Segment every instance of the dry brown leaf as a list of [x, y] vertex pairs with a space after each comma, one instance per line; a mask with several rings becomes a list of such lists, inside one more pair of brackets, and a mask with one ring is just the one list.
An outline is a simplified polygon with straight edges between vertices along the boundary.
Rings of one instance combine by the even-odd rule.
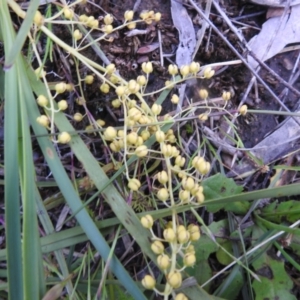
[[178, 48], [176, 54], [176, 64], [180, 67], [184, 65], [188, 65], [191, 63], [192, 59], [193, 52], [195, 48], [196, 44], [196, 37], [195, 32], [192, 21], [187, 12], [187, 11], [180, 1], [176, 0], [171, 0], [171, 10], [173, 22], [175, 26], [179, 33], [179, 43]]
[[[300, 5], [295, 6], [291, 7], [291, 13], [284, 16], [271, 18], [266, 21], [263, 25], [261, 32], [257, 35], [252, 38], [249, 42], [249, 46], [258, 59], [264, 61], [276, 55], [288, 44], [300, 42], [300, 24], [299, 20], [300, 12]], [[249, 64], [254, 68], [258, 66], [258, 64], [249, 54], [248, 59]]]

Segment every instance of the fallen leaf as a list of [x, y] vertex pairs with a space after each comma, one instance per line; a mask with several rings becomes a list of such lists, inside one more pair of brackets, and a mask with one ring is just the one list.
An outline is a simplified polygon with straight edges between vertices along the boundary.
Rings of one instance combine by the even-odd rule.
[[[249, 46], [252, 51], [258, 59], [264, 61], [276, 55], [288, 44], [300, 42], [300, 24], [299, 20], [300, 10], [300, 4], [295, 6], [291, 7], [291, 13], [280, 17], [274, 17], [267, 20], [263, 25], [261, 32], [257, 35], [252, 38], [249, 42]], [[249, 64], [254, 68], [258, 67], [258, 62], [249, 55], [248, 60]]]

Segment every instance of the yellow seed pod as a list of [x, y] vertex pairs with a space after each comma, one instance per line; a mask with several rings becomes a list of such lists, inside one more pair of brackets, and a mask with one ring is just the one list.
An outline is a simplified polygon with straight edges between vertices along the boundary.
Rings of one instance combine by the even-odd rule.
[[118, 99], [114, 99], [111, 103], [113, 108], [119, 108], [122, 104], [120, 100]]
[[74, 88], [73, 84], [69, 83], [67, 83], [66, 86], [66, 91], [70, 92], [74, 90]]
[[113, 141], [113, 142], [109, 144], [110, 149], [114, 152], [116, 153], [120, 151], [121, 149], [119, 142], [120, 141], [114, 140]]
[[124, 149], [124, 139], [122, 138], [123, 139], [119, 139], [118, 142], [120, 149]]
[[199, 192], [196, 193], [195, 197], [198, 204], [202, 204], [204, 202], [205, 198], [203, 193], [199, 191]]
[[170, 260], [168, 256], [169, 255], [163, 254], [162, 254], [157, 257], [157, 263], [160, 269], [165, 270], [169, 268], [170, 264]]
[[167, 146], [167, 144], [163, 144], [161, 147], [161, 153], [166, 157], [171, 157], [172, 155], [172, 146], [168, 144]]
[[239, 110], [239, 113], [243, 116], [245, 116], [247, 113], [248, 108], [247, 105], [242, 105]]
[[182, 231], [186, 231], [186, 229], [184, 225], [178, 225], [177, 228], [177, 233], [181, 232]]
[[167, 276], [167, 281], [172, 288], [176, 289], [180, 287], [182, 283], [182, 276], [180, 272], [175, 270], [176, 271], [170, 272]]
[[128, 144], [135, 145], [138, 141], [138, 135], [137, 133], [133, 131], [134, 132], [130, 132], [127, 136], [126, 139]]
[[154, 19], [155, 22], [159, 22], [161, 19], [161, 13], [157, 12], [156, 14], [155, 12]]
[[127, 119], [125, 123], [127, 127], [131, 127], [135, 125], [137, 123], [135, 121], [131, 119]]
[[163, 253], [164, 251], [164, 246], [161, 241], [154, 241], [151, 245], [151, 249], [155, 254], [159, 254], [158, 255]]
[[57, 103], [57, 104], [60, 111], [63, 111], [67, 109], [68, 108], [68, 104], [66, 100], [62, 100]]
[[227, 102], [228, 101], [231, 99], [231, 93], [228, 91], [223, 91], [222, 95], [222, 99]]
[[181, 190], [179, 193], [179, 199], [184, 203], [188, 203], [190, 200], [190, 192], [186, 190]]
[[174, 146], [172, 146], [171, 151], [171, 156], [174, 157], [180, 156], [179, 155], [180, 153], [178, 149]]
[[178, 74], [178, 69], [177, 65], [173, 64], [172, 64], [168, 66], [168, 71], [170, 75], [174, 75]]
[[179, 167], [183, 167], [185, 163], [186, 159], [180, 155], [178, 155], [175, 160], [175, 165], [178, 165]]
[[93, 83], [94, 81], [94, 76], [92, 75], [87, 75], [84, 79], [85, 83], [89, 85]]
[[188, 298], [182, 293], [178, 293], [180, 294], [177, 294], [174, 300], [188, 300]]
[[43, 95], [39, 95], [37, 99], [37, 101], [38, 105], [42, 107], [46, 107], [48, 104], [48, 99]]
[[109, 77], [109, 81], [114, 84], [115, 84], [119, 83], [120, 79], [115, 75], [113, 74]]
[[118, 130], [117, 135], [118, 137], [123, 138], [125, 137], [125, 131], [123, 130]]
[[64, 7], [63, 11], [65, 18], [69, 20], [73, 19], [74, 13], [75, 12], [68, 7]]
[[44, 71], [42, 67], [38, 67], [38, 68], [34, 70], [34, 71], [37, 77], [38, 76], [40, 78], [44, 77], [45, 75], [46, 77], [46, 71]]
[[196, 168], [197, 163], [201, 162], [203, 160], [204, 162], [204, 158], [200, 156], [195, 156], [192, 161], [192, 165], [195, 169]]
[[79, 122], [83, 119], [83, 115], [82, 114], [77, 112], [77, 114], [76, 112], [73, 116], [74, 121]]
[[113, 23], [113, 16], [111, 14], [107, 14], [107, 16], [106, 14], [103, 20], [103, 22], [107, 25], [109, 25]]
[[215, 73], [214, 69], [213, 71], [211, 67], [206, 67], [204, 70], [203, 74], [204, 78], [209, 79], [215, 74]]
[[88, 15], [87, 17], [85, 14], [79, 16], [79, 21], [85, 23], [86, 23], [88, 19]]
[[144, 216], [143, 216], [140, 221], [141, 221], [142, 226], [145, 228], [149, 229], [153, 227], [154, 221], [152, 216], [148, 214]]
[[173, 229], [174, 228], [166, 228], [163, 233], [164, 238], [166, 241], [171, 243], [175, 241], [176, 239], [176, 235]]
[[179, 103], [179, 99], [178, 95], [174, 94], [173, 94], [171, 98], [171, 102], [174, 104], [178, 104]]
[[151, 290], [155, 288], [156, 281], [155, 280], [152, 276], [148, 275], [146, 275], [141, 282], [143, 286], [147, 289]]
[[89, 17], [86, 17], [85, 21], [87, 26], [91, 27], [91, 26], [95, 20], [96, 19], [92, 16], [87, 16]]
[[188, 242], [190, 237], [190, 233], [185, 229], [183, 230], [182, 230], [178, 232], [177, 233], [177, 239], [180, 244], [184, 244]]
[[142, 136], [143, 141], [145, 141], [149, 139], [150, 137], [150, 132], [149, 131], [145, 129], [146, 130], [143, 130], [140, 134], [141, 138]]
[[200, 89], [199, 91], [199, 95], [201, 99], [207, 99], [208, 95], [208, 91], [205, 89]]
[[43, 25], [44, 21], [44, 16], [39, 12], [41, 11], [36, 11], [36, 13], [35, 13], [33, 21], [35, 25], [37, 25], [39, 27]]
[[168, 228], [173, 228], [173, 224], [172, 221], [168, 221], [165, 225], [166, 230]]
[[101, 127], [105, 126], [106, 122], [105, 124], [105, 121], [101, 119], [97, 119], [96, 122], [99, 127]]
[[59, 83], [55, 85], [55, 90], [57, 94], [60, 94], [65, 92], [66, 90], [66, 83], [62, 82]]
[[168, 200], [169, 198], [169, 193], [167, 189], [166, 188], [162, 188], [158, 190], [157, 194], [157, 198], [162, 201], [164, 202]]
[[138, 136], [137, 142], [136, 143], [136, 147], [142, 146], [144, 143], [143, 139], [141, 138], [143, 137]]
[[133, 107], [136, 107], [137, 105], [137, 104], [136, 100], [128, 100], [127, 103], [129, 109]]
[[199, 115], [198, 118], [201, 122], [204, 122], [208, 120], [208, 114], [207, 113], [203, 113]]
[[147, 146], [143, 145], [140, 145], [142, 146], [137, 147], [135, 151], [135, 154], [139, 157], [143, 157], [147, 156], [148, 152], [148, 150]]
[[180, 72], [183, 77], [185, 77], [189, 74], [190, 70], [189, 72], [189, 66], [188, 65], [184, 65], [180, 68]]
[[[98, 20], [94, 20], [90, 22], [86, 25], [89, 27], [93, 29], [95, 29], [99, 27], [99, 21]], [[105, 25], [108, 26], [112, 26], [110, 25]]]
[[183, 259], [183, 261], [185, 266], [190, 267], [194, 266], [195, 262], [196, 262], [196, 258], [195, 254], [191, 253], [186, 253]]
[[140, 14], [140, 18], [143, 20], [147, 19], [149, 16], [149, 11], [144, 10], [144, 12], [143, 10]]
[[69, 143], [71, 140], [71, 135], [67, 132], [62, 132], [58, 135], [58, 138], [57, 139], [59, 143], [64, 144]]
[[137, 83], [141, 86], [145, 86], [147, 82], [147, 80], [145, 76], [143, 75], [141, 75], [137, 77]]
[[210, 163], [205, 161], [200, 161], [202, 162], [198, 162], [196, 166], [196, 168], [200, 174], [201, 173], [202, 175], [206, 175], [209, 172], [210, 168]]
[[191, 191], [192, 196], [194, 196], [199, 192], [203, 193], [201, 192], [203, 192], [203, 187], [196, 184], [192, 190]]
[[110, 87], [107, 83], [103, 83], [100, 87], [100, 90], [104, 93], [109, 93]]
[[133, 121], [137, 121], [141, 118], [142, 114], [136, 107], [133, 107], [129, 109], [128, 112], [128, 116], [129, 118], [135, 120]]
[[132, 10], [127, 10], [126, 12], [125, 10], [124, 17], [125, 21], [129, 21], [133, 20], [134, 15], [134, 11]]
[[130, 179], [128, 183], [128, 188], [133, 191], [137, 191], [141, 186], [141, 184], [139, 180], [135, 178], [131, 179]]
[[161, 143], [165, 141], [165, 133], [163, 131], [159, 130], [155, 133], [156, 141], [160, 143]]
[[151, 62], [144, 62], [142, 65], [142, 70], [147, 74], [151, 73], [152, 71], [153, 73], [153, 67]]
[[110, 64], [105, 67], [107, 68], [105, 68], [107, 73], [110, 74], [114, 73], [116, 70], [115, 64]]
[[136, 23], [134, 22], [130, 23], [127, 25], [127, 27], [130, 31], [131, 30], [135, 29], [136, 27]]
[[154, 115], [159, 115], [161, 113], [162, 107], [161, 105], [154, 103], [151, 108], [152, 111]]
[[190, 177], [185, 177], [187, 178], [182, 179], [182, 186], [185, 190], [190, 191], [195, 187], [195, 183], [194, 179]]
[[131, 80], [128, 82], [128, 86], [127, 87], [129, 92], [133, 94], [137, 93], [140, 89], [140, 85], [138, 84], [136, 80]]
[[176, 143], [177, 140], [174, 134], [171, 134], [173, 135], [169, 135], [167, 138], [167, 142], [168, 141], [172, 144]]
[[200, 70], [200, 64], [193, 61], [189, 66], [189, 72], [192, 74], [196, 75]]
[[80, 40], [81, 38], [82, 40], [82, 33], [77, 29], [73, 32], [73, 36], [76, 41]]
[[38, 121], [36, 122], [44, 127], [48, 127], [50, 122], [48, 117], [46, 115], [42, 115], [38, 117], [37, 117], [36, 121]]
[[118, 86], [115, 90], [116, 94], [119, 96], [123, 96], [125, 94], [126, 88], [123, 86]]
[[199, 239], [201, 235], [199, 226], [198, 226], [194, 224], [190, 224], [188, 227], [188, 230], [190, 234], [190, 239], [191, 241], [195, 241], [199, 240]]
[[117, 134], [117, 130], [114, 127], [110, 126], [106, 128], [103, 134], [105, 140], [111, 141], [116, 138]]
[[157, 174], [157, 178], [160, 183], [163, 184], [167, 183], [169, 179], [168, 176], [167, 172], [163, 170], [164, 171], [162, 171]]
[[171, 89], [175, 86], [175, 82], [168, 80], [165, 82], [165, 86], [167, 89]]
[[146, 116], [142, 114], [141, 113], [138, 119], [137, 118], [138, 123], [143, 124], [148, 124], [150, 123], [150, 119]]
[[195, 250], [194, 245], [190, 244], [185, 250], [185, 253], [191, 253], [195, 254]]
[[109, 145], [110, 149], [114, 152], [116, 153], [120, 151], [121, 149], [118, 141], [117, 140], [113, 140]]

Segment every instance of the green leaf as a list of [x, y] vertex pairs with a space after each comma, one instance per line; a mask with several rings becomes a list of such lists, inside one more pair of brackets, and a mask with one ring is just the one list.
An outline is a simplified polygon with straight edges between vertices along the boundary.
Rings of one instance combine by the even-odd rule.
[[[252, 264], [256, 274], [260, 277], [261, 282], [255, 280], [252, 285], [254, 291], [256, 295], [256, 300], [273, 299], [292, 300], [296, 300], [296, 297], [291, 294], [290, 291], [293, 287], [293, 282], [287, 273], [284, 266], [285, 262], [278, 259], [276, 260], [270, 257], [267, 252], [265, 247], [265, 251], [260, 251], [260, 255], [256, 256]], [[252, 235], [253, 243], [254, 245], [256, 240], [261, 239], [263, 232], [261, 228], [254, 226]]]
[[300, 202], [295, 200], [291, 200], [289, 201], [281, 202], [281, 203], [277, 205], [277, 208], [275, 202], [268, 206], [267, 206], [261, 210], [261, 216], [268, 220], [273, 222], [280, 223], [284, 221], [288, 221], [292, 223], [300, 219]]
[[[236, 185], [233, 179], [229, 179], [221, 174], [216, 174], [203, 181], [203, 186], [204, 190], [205, 200], [218, 199], [239, 194], [243, 191], [243, 187]], [[227, 211], [231, 211], [238, 214], [243, 214], [247, 212], [250, 205], [248, 202], [237, 202], [239, 201], [231, 203], [224, 203], [220, 202], [219, 204], [215, 204], [207, 206], [207, 210], [213, 213], [217, 212], [222, 209], [224, 209]]]
[[256, 295], [256, 300], [272, 299], [293, 300], [297, 299], [290, 291], [293, 286], [293, 282], [287, 273], [284, 266], [284, 261], [275, 260], [269, 256], [265, 253], [253, 263], [253, 265], [261, 281], [254, 281], [252, 285]]

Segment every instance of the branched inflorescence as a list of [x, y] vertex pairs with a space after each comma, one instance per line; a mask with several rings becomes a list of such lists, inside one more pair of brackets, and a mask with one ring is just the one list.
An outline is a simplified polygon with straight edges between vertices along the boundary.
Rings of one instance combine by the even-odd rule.
[[[142, 72], [137, 78], [126, 81], [118, 73], [114, 64], [109, 64], [104, 67], [90, 60], [80, 53], [94, 43], [104, 40], [108, 42], [112, 40], [111, 33], [124, 28], [134, 30], [137, 24], [141, 22], [148, 24], [160, 22], [161, 16], [160, 12], [148, 11], [141, 12], [139, 19], [134, 20], [134, 11], [125, 11], [124, 16], [124, 23], [117, 27], [113, 26], [114, 20], [112, 15], [108, 14], [96, 20], [93, 16], [82, 15], [77, 16], [74, 11], [74, 7], [82, 1], [76, 1], [71, 4], [62, 8], [58, 13], [50, 18], [45, 18], [40, 12], [36, 13], [34, 20], [34, 34], [30, 38], [40, 67], [35, 70], [37, 77], [44, 79], [49, 94], [37, 96], [37, 104], [45, 111], [37, 119], [38, 123], [46, 128], [53, 134], [55, 133], [54, 114], [66, 111], [68, 107], [67, 100], [55, 101], [56, 97], [65, 93], [76, 90], [78, 95], [76, 102], [84, 108], [85, 114], [76, 111], [71, 119], [76, 122], [81, 122], [86, 116], [90, 124], [85, 130], [98, 129], [102, 139], [110, 150], [112, 161], [115, 153], [120, 154], [123, 159], [128, 190], [132, 193], [138, 192], [142, 185], [141, 179], [137, 174], [137, 166], [132, 172], [127, 165], [127, 159], [134, 155], [141, 160], [161, 160], [162, 170], [153, 175], [152, 189], [155, 199], [165, 206], [172, 209], [171, 221], [167, 223], [164, 229], [162, 238], [156, 236], [152, 229], [154, 222], [152, 215], [146, 215], [141, 218], [142, 225], [151, 231], [152, 237], [151, 249], [157, 256], [156, 262], [165, 276], [166, 285], [163, 291], [157, 291], [154, 276], [146, 275], [142, 281], [145, 288], [153, 290], [167, 298], [172, 294], [176, 300], [188, 299], [185, 295], [175, 291], [181, 286], [183, 278], [182, 271], [188, 267], [192, 267], [196, 262], [196, 258], [193, 243], [200, 238], [200, 228], [197, 224], [180, 225], [175, 207], [186, 205], [200, 206], [204, 201], [203, 189], [201, 182], [204, 176], [209, 173], [211, 165], [204, 157], [196, 153], [188, 162], [185, 153], [181, 152], [177, 144], [177, 139], [170, 125], [167, 130], [164, 125], [176, 123], [176, 115], [172, 117], [168, 115], [160, 116], [162, 112], [162, 107], [160, 103], [149, 104], [145, 101], [145, 97], [174, 87], [178, 84], [190, 78], [210, 79], [214, 74], [214, 70], [209, 66], [201, 68], [197, 62], [179, 67], [174, 64], [168, 65], [169, 78], [162, 89], [146, 94], [145, 90], [149, 80], [149, 74], [154, 73], [153, 65], [149, 60], [141, 65]], [[74, 58], [78, 78], [77, 85], [62, 82], [55, 84], [55, 94], [51, 93], [47, 83], [46, 76], [34, 40], [39, 29], [43, 32]], [[124, 116], [124, 123], [121, 130], [111, 126], [105, 127], [104, 120], [94, 120], [87, 107], [82, 85], [88, 86], [94, 83], [96, 77], [100, 81], [99, 90], [104, 94], [111, 93], [115, 95], [110, 105], [116, 109], [122, 109]], [[196, 108], [206, 110], [198, 115], [199, 122], [205, 122], [213, 109], [225, 111], [226, 104], [231, 98], [230, 92], [224, 91], [222, 95], [224, 102], [224, 107], [209, 107], [207, 103], [208, 93], [207, 89], [200, 89], [199, 96], [206, 104], [198, 107], [191, 106], [182, 110], [181, 114], [188, 112], [196, 112]], [[70, 26], [72, 33], [72, 46], [68, 45], [48, 31], [44, 24], [57, 22]], [[72, 141], [71, 135], [65, 131], [60, 133], [54, 142], [66, 144]], [[79, 62], [88, 67], [90, 73], [81, 78], [79, 70]], [[91, 31], [97, 31], [101, 33], [99, 38], [91, 42], [86, 38]], [[169, 100], [176, 106], [180, 101], [179, 96], [174, 93]], [[240, 114], [245, 115], [248, 108], [244, 105], [240, 109]], [[24, 12], [14, 7], [19, 16], [24, 17]], [[86, 34], [82, 31], [79, 25], [90, 31]], [[155, 143], [147, 143], [151, 137], [155, 139]], [[65, 20], [56, 21], [63, 16]]]

